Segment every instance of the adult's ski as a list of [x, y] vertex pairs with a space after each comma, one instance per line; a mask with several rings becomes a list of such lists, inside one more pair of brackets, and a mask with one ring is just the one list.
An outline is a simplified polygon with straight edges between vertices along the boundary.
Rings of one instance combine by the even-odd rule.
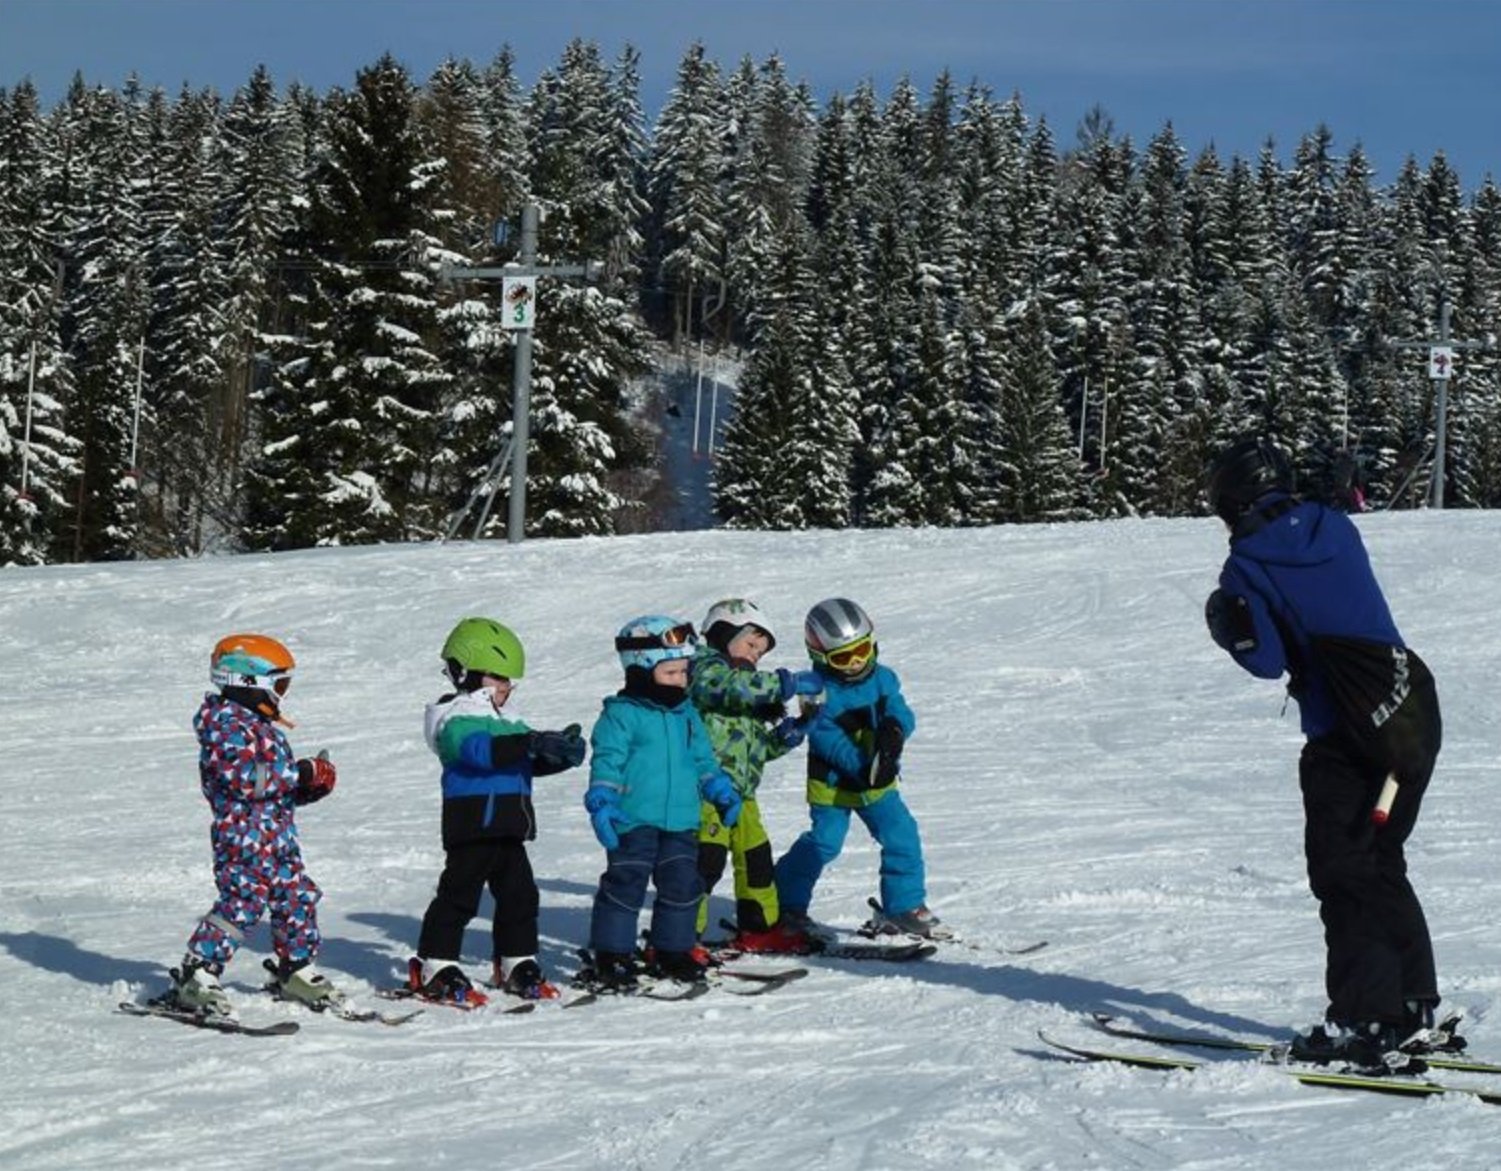
[[[1470, 1097], [1488, 1104], [1501, 1105], [1501, 1094], [1476, 1086], [1461, 1086], [1395, 1075], [1373, 1076], [1281, 1065], [1262, 1066], [1305, 1085], [1419, 1098], [1449, 1095]], [[1102, 1050], [1063, 1042], [1038, 1029], [1037, 1038], [1050, 1047], [1087, 1062], [1114, 1063], [1136, 1068], [1191, 1071], [1204, 1067], [1206, 1063], [1188, 1058], [1145, 1053]]]
[[129, 1015], [144, 1017], [155, 1017], [217, 1032], [257, 1037], [290, 1035], [298, 1032], [300, 1027], [297, 1022], [288, 1020], [278, 1021], [268, 1025], [249, 1025], [236, 1019], [219, 1015], [196, 1013], [159, 1004], [141, 1003], [127, 1001], [118, 1003], [117, 1011]]
[[[1270, 1061], [1284, 1063], [1289, 1060], [1287, 1043], [1269, 1042], [1167, 1031], [1135, 1029], [1104, 1013], [1092, 1014], [1093, 1026], [1111, 1036], [1122, 1039], [1144, 1041], [1173, 1047], [1205, 1049], [1262, 1054]], [[1440, 1052], [1417, 1054], [1431, 1068], [1457, 1072], [1488, 1074], [1501, 1074], [1501, 1065]]]

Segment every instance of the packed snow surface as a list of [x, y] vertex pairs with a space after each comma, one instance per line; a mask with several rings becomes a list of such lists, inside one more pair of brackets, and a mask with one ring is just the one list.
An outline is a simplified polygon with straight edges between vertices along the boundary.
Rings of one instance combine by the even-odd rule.
[[[615, 539], [367, 548], [159, 563], [57, 567], [0, 572], [0, 911], [0, 1165], [16, 1169], [469, 1167], [659, 1169], [1110, 1168], [1481, 1168], [1501, 1161], [1501, 1110], [1466, 1098], [1414, 1101], [1309, 1088], [1234, 1055], [1205, 1055], [1212, 1068], [1171, 1074], [1073, 1062], [1043, 1049], [1037, 1029], [1085, 1042], [1093, 1010], [1208, 1032], [1276, 1038], [1322, 1014], [1322, 934], [1302, 870], [1297, 718], [1278, 686], [1243, 675], [1206, 637], [1201, 612], [1226, 547], [1217, 521], [1176, 520], [943, 531], [663, 534]], [[261, 926], [225, 977], [247, 1021], [301, 1020], [294, 1038], [231, 1037], [113, 1012], [116, 1002], [157, 992], [212, 895], [206, 805], [198, 793], [191, 716], [206, 688], [209, 647], [232, 630], [279, 635], [300, 661], [288, 706], [300, 755], [328, 747], [340, 769], [337, 792], [299, 815], [308, 869], [322, 887], [323, 968], [364, 1005], [399, 976], [441, 866], [436, 761], [421, 741], [422, 705], [441, 691], [438, 646], [457, 617], [485, 613], [513, 626], [528, 648], [528, 672], [511, 702], [537, 727], [591, 721], [620, 678], [610, 639], [621, 622], [643, 611], [700, 617], [724, 595], [750, 595], [772, 616], [780, 642], [766, 664], [802, 667], [801, 616], [819, 598], [846, 594], [866, 606], [919, 719], [902, 784], [926, 841], [930, 905], [965, 937], [926, 962], [902, 966], [813, 961], [810, 978], [759, 999], [717, 992], [687, 1004], [619, 1000], [519, 1017], [433, 1009], [397, 1030], [316, 1017], [259, 993], [268, 932]], [[1444, 706], [1446, 746], [1408, 856], [1429, 913], [1446, 998], [1467, 1010], [1472, 1051], [1501, 1061], [1501, 915], [1498, 910], [1501, 515], [1421, 512], [1358, 519], [1404, 635], [1434, 668]], [[602, 856], [581, 805], [586, 769], [538, 782], [542, 962], [560, 978], [575, 970]], [[816, 893], [816, 917], [855, 927], [877, 882], [877, 853], [859, 825]], [[801, 751], [770, 768], [760, 798], [775, 846], [784, 850], [805, 825]], [[489, 967], [488, 903], [466, 938], [465, 963], [477, 978]], [[1000, 950], [1042, 939], [1050, 946], [1030, 957]], [[714, 918], [733, 909], [722, 886]]]

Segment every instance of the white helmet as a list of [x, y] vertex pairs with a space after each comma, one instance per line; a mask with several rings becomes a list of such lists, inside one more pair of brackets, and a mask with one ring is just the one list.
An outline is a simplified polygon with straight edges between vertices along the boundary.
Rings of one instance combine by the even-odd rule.
[[[742, 598], [727, 598], [714, 603], [710, 608], [701, 627], [705, 639], [711, 646], [726, 647], [746, 625], [754, 625], [766, 635], [768, 642], [768, 651], [775, 648], [776, 639], [763, 611], [752, 601]], [[723, 631], [716, 633], [715, 627], [722, 624], [727, 628]]]

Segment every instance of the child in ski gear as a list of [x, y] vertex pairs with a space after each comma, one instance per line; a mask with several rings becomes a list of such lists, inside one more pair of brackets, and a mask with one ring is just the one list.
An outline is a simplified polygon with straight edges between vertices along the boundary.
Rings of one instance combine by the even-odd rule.
[[939, 939], [949, 934], [925, 904], [925, 869], [918, 827], [898, 789], [902, 751], [915, 728], [915, 717], [904, 699], [899, 678], [890, 667], [879, 662], [873, 624], [863, 608], [846, 598], [829, 598], [810, 609], [805, 625], [805, 641], [816, 672], [823, 684], [826, 700], [808, 728], [808, 796], [811, 824], [776, 865], [776, 884], [784, 918], [806, 925], [814, 887], [823, 869], [840, 854], [854, 813], [881, 846], [880, 886], [881, 928]]
[[313, 759], [296, 759], [280, 725], [293, 726], [280, 709], [291, 682], [296, 661], [283, 643], [268, 635], [248, 633], [225, 636], [211, 653], [210, 678], [217, 691], [206, 695], [193, 720], [199, 744], [200, 788], [213, 813], [211, 836], [217, 900], [192, 933], [181, 966], [172, 971], [173, 987], [161, 1001], [205, 1015], [235, 1016], [218, 978], [252, 929], [269, 913], [276, 963], [268, 962], [274, 992], [321, 1009], [344, 998], [312, 965], [321, 944], [316, 912], [321, 890], [305, 872], [294, 815], [297, 807], [320, 801], [336, 787], [336, 769], [323, 752]]
[[441, 652], [446, 677], [454, 689], [425, 708], [425, 740], [441, 761], [443, 870], [436, 893], [423, 918], [416, 956], [409, 963], [409, 987], [431, 999], [485, 1003], [459, 965], [463, 932], [478, 910], [482, 892], [488, 886], [496, 904], [493, 925], [493, 980], [508, 993], [531, 999], [557, 997], [537, 961], [539, 896], [525, 843], [536, 836], [532, 778], [554, 774], [582, 764], [586, 748], [578, 724], [559, 731], [533, 731], [516, 711], [506, 706], [525, 671], [525, 651], [512, 630], [488, 617], [462, 618], [447, 636]]
[[1423, 909], [1407, 877], [1404, 845], [1416, 822], [1441, 742], [1441, 719], [1430, 673], [1402, 641], [1354, 523], [1340, 511], [1294, 495], [1293, 470], [1284, 451], [1259, 436], [1231, 444], [1210, 463], [1205, 484], [1211, 505], [1230, 530], [1230, 552], [1205, 611], [1211, 637], [1244, 669], [1260, 678], [1290, 677], [1288, 692], [1298, 701], [1305, 740], [1299, 767], [1305, 817], [1305, 853], [1310, 886], [1319, 904], [1326, 940], [1326, 1022], [1294, 1041], [1294, 1056], [1316, 1060], [1343, 1059], [1362, 1066], [1397, 1065], [1436, 1040], [1459, 1045], [1458, 1039], [1429, 1037], [1439, 996], [1432, 947]]
[[701, 801], [711, 803], [726, 826], [734, 827], [742, 802], [730, 777], [720, 769], [708, 732], [688, 697], [688, 666], [697, 640], [691, 625], [666, 616], [650, 615], [630, 620], [614, 640], [626, 678], [623, 689], [607, 698], [591, 734], [590, 780], [584, 803], [598, 840], [608, 854], [593, 905], [589, 941], [595, 967], [584, 979], [607, 988], [628, 989], [637, 981], [634, 953], [637, 925], [649, 880], [656, 886], [648, 941], [657, 972], [675, 980], [703, 980], [703, 966], [692, 954], [702, 883], [696, 864]]
[[780, 920], [771, 845], [760, 815], [756, 794], [766, 764], [802, 744], [805, 722], [787, 711], [789, 700], [821, 694], [824, 685], [815, 671], [758, 670], [759, 662], [777, 643], [763, 612], [750, 600], [733, 598], [714, 603], [703, 622], [704, 640], [691, 663], [690, 696], [704, 722], [717, 757], [742, 800], [735, 826], [727, 827], [711, 803], [702, 804], [697, 864], [704, 888], [696, 928], [701, 936], [707, 926], [710, 894], [723, 874], [727, 860], [732, 860], [738, 932], [732, 944], [743, 951], [807, 953], [815, 947], [805, 931], [789, 927]]

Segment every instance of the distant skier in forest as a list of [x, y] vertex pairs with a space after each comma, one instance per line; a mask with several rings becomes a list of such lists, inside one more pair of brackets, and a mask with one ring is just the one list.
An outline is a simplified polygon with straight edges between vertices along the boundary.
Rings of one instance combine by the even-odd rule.
[[467, 617], [455, 624], [439, 653], [452, 690], [425, 708], [424, 737], [441, 762], [443, 871], [421, 926], [417, 955], [408, 962], [408, 987], [426, 999], [476, 1005], [487, 1001], [460, 966], [463, 932], [478, 911], [483, 890], [488, 886], [495, 904], [492, 926], [492, 982], [507, 993], [526, 999], [553, 999], [560, 995], [537, 961], [539, 893], [525, 844], [537, 833], [532, 794], [533, 777], [559, 773], [582, 764], [587, 749], [577, 723], [558, 731], [535, 731], [507, 704], [527, 668], [524, 648], [512, 629], [488, 617]]
[[727, 827], [712, 804], [703, 803], [697, 862], [705, 888], [696, 926], [701, 937], [708, 925], [709, 898], [730, 860], [733, 869], [737, 932], [731, 944], [739, 950], [753, 952], [808, 953], [814, 946], [806, 932], [782, 922], [775, 881], [774, 856], [756, 796], [766, 764], [802, 744], [805, 736], [805, 719], [788, 711], [789, 702], [821, 695], [824, 685], [815, 671], [760, 670], [761, 658], [777, 645], [769, 620], [753, 601], [731, 597], [711, 605], [703, 624], [704, 641], [691, 662], [690, 696], [708, 730], [719, 762], [730, 776], [743, 802], [735, 826]]
[[344, 1002], [344, 996], [312, 966], [322, 941], [315, 912], [322, 893], [304, 869], [296, 823], [295, 808], [324, 799], [336, 786], [336, 767], [323, 755], [297, 760], [279, 724], [292, 724], [280, 712], [296, 663], [284, 644], [267, 635], [247, 633], [226, 636], [212, 649], [210, 677], [218, 692], [206, 695], [193, 720], [199, 743], [200, 788], [212, 811], [211, 836], [217, 900], [193, 931], [180, 967], [171, 971], [173, 986], [157, 1003], [202, 1015], [235, 1019], [236, 1013], [218, 979], [253, 927], [269, 913], [276, 962], [268, 961], [275, 993], [320, 1009]]
[[1450, 1022], [1437, 1022], [1438, 988], [1430, 936], [1422, 907], [1407, 877], [1404, 844], [1412, 831], [1441, 745], [1441, 723], [1436, 691], [1426, 666], [1402, 641], [1353, 522], [1336, 509], [1297, 497], [1288, 456], [1267, 437], [1251, 437], [1230, 445], [1213, 459], [1205, 475], [1209, 504], [1230, 530], [1230, 554], [1205, 608], [1209, 633], [1242, 668], [1263, 679], [1289, 674], [1288, 693], [1298, 701], [1306, 739], [1299, 767], [1305, 817], [1305, 851], [1310, 885], [1320, 907], [1327, 947], [1325, 1020], [1293, 1041], [1293, 1057], [1322, 1063], [1339, 1060], [1364, 1068], [1418, 1071], [1421, 1052], [1464, 1045]]
[[870, 929], [876, 933], [902, 933], [937, 939], [953, 935], [926, 906], [925, 867], [919, 829], [898, 788], [904, 746], [915, 730], [915, 717], [904, 699], [898, 674], [880, 661], [872, 620], [858, 604], [845, 598], [829, 598], [811, 608], [805, 622], [805, 643], [827, 698], [808, 730], [807, 795], [811, 824], [776, 865], [776, 883], [784, 920], [791, 926], [808, 929], [811, 897], [822, 870], [841, 853], [853, 815], [857, 815], [881, 848], [879, 901]]

